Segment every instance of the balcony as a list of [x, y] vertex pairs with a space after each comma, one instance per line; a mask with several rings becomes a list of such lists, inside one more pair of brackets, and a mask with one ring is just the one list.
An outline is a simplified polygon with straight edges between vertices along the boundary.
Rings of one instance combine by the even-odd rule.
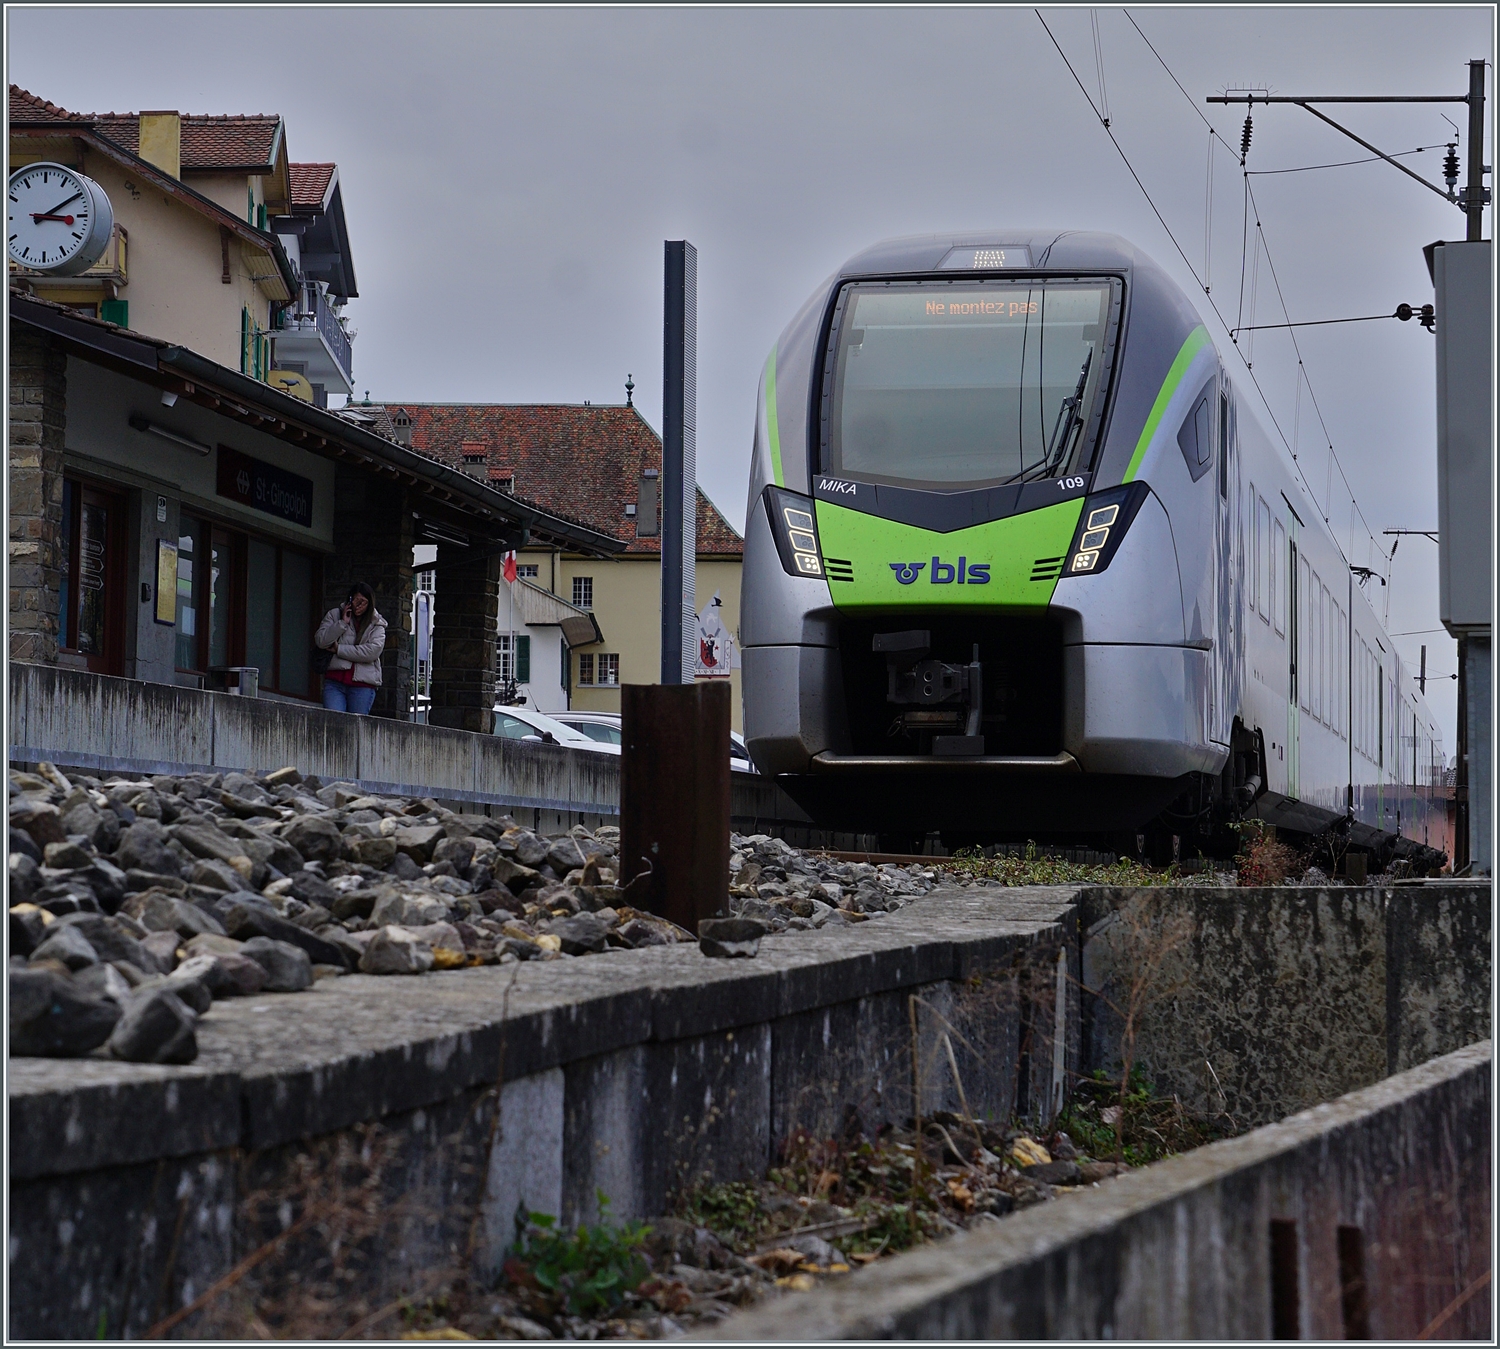
[[272, 334], [275, 344], [274, 364], [277, 368], [295, 370], [303, 374], [315, 390], [321, 386], [323, 392], [352, 393], [352, 337], [342, 319], [328, 303], [325, 290], [310, 281], [298, 290], [296, 311], [284, 311], [281, 327]]
[[113, 226], [110, 238], [103, 253], [96, 263], [84, 272], [74, 276], [58, 276], [21, 267], [12, 260], [9, 264], [9, 273], [13, 279], [23, 281], [36, 293], [47, 298], [57, 298], [56, 292], [75, 294], [97, 294], [102, 298], [112, 299], [117, 297], [119, 289], [128, 283], [128, 231], [117, 222]]

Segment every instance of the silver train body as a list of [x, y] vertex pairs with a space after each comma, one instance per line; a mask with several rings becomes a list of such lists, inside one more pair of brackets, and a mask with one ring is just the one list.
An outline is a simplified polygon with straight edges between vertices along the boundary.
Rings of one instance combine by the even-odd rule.
[[1004, 231], [890, 240], [853, 257], [808, 300], [772, 349], [759, 387], [745, 544], [741, 627], [746, 738], [753, 758], [820, 822], [835, 827], [1002, 837], [1161, 831], [1204, 836], [1245, 815], [1311, 836], [1334, 828], [1360, 848], [1440, 847], [1443, 807], [1431, 789], [1443, 767], [1439, 730], [1285, 450], [1265, 434], [1186, 295], [1147, 256], [1114, 235]]

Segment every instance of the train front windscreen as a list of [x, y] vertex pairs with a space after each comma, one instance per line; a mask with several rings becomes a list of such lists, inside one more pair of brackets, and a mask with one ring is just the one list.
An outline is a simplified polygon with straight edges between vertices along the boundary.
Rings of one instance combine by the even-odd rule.
[[872, 482], [948, 491], [1052, 477], [1078, 470], [1104, 371], [1103, 346], [1112, 311], [1110, 281], [998, 281], [852, 283], [841, 294], [836, 321], [834, 379], [823, 429], [823, 472]]

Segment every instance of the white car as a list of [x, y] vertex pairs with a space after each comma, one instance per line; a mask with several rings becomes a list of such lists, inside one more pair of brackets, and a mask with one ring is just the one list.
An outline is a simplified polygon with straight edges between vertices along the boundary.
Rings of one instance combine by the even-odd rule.
[[[570, 710], [558, 713], [556, 719], [602, 744], [618, 747], [622, 741], [622, 719], [620, 714]], [[753, 773], [758, 772], [750, 758], [743, 737], [731, 730], [730, 756], [732, 769]]]
[[571, 726], [526, 706], [495, 705], [493, 735], [508, 739], [561, 744], [571, 748], [619, 756], [621, 751], [618, 743], [611, 744], [592, 737]]

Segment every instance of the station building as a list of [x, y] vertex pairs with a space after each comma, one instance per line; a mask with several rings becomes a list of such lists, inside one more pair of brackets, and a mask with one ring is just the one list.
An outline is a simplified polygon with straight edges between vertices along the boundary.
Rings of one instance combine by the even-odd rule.
[[92, 178], [109, 195], [116, 226], [104, 258], [78, 278], [9, 267], [9, 624], [12, 659], [160, 683], [237, 689], [254, 669], [259, 696], [315, 702], [320, 692], [309, 658], [319, 618], [364, 578], [391, 628], [376, 714], [403, 718], [412, 714], [412, 547], [428, 543], [448, 597], [432, 634], [432, 723], [479, 731], [491, 729], [501, 560], [506, 550], [536, 545], [603, 559], [624, 548], [625, 540], [535, 505], [326, 408], [328, 392], [349, 392], [352, 341], [340, 313], [355, 284], [335, 165], [290, 163], [281, 119], [71, 113], [11, 86], [10, 163], [59, 162]]

